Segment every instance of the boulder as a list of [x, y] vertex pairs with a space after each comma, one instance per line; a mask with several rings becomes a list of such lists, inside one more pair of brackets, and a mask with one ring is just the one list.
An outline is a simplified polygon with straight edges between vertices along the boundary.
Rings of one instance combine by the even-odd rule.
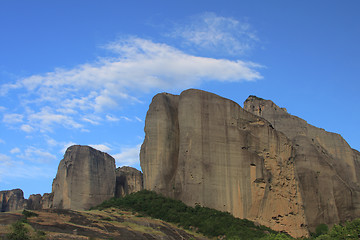
[[52, 190], [53, 194], [53, 207], [57, 208], [79, 210], [85, 210], [97, 205], [113, 197], [115, 193], [115, 184], [116, 180], [115, 171], [115, 160], [108, 154], [87, 146], [74, 145], [67, 149], [63, 159], [60, 162], [56, 177], [53, 182]]
[[183, 92], [178, 96], [165, 93], [158, 94], [154, 97], [147, 113], [145, 125], [145, 138], [141, 148], [140, 159], [141, 166], [144, 176], [144, 188], [161, 193], [166, 196], [180, 200], [191, 206], [198, 204], [223, 211], [227, 211], [240, 218], [246, 218], [280, 231], [286, 231], [296, 237], [308, 235], [304, 209], [304, 204], [295, 167], [292, 142], [282, 133], [274, 129], [269, 122], [262, 118], [246, 111], [234, 102], [211, 93], [198, 90], [191, 89]]
[[126, 166], [122, 167], [120, 167], [116, 169], [116, 184], [115, 197], [120, 198], [118, 197], [123, 197], [129, 194], [139, 191], [143, 189], [143, 174], [138, 170], [134, 168]]
[[3, 212], [22, 210], [26, 207], [27, 203], [26, 199], [24, 199], [24, 194], [22, 190], [20, 189], [12, 189], [14, 190], [10, 190], [0, 191], [0, 211]]

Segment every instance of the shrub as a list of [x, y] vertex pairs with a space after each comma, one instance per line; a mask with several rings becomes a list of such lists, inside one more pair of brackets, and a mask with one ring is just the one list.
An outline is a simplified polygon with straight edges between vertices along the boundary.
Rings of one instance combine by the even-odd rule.
[[32, 217], [36, 217], [39, 215], [36, 213], [32, 212], [25, 209], [24, 209], [22, 213], [23, 214], [25, 218]]
[[7, 238], [10, 240], [28, 240], [30, 239], [29, 234], [29, 230], [27, 229], [22, 221], [17, 221], [11, 225], [11, 230], [12, 230], [8, 235], [7, 233]]

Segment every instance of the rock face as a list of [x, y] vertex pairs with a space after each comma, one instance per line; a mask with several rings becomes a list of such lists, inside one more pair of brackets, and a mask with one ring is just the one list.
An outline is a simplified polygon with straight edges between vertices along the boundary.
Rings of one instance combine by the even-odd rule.
[[0, 191], [0, 212], [4, 212], [20, 210], [24, 209], [27, 205], [27, 202], [25, 198], [24, 200], [24, 194], [22, 190], [20, 189], [14, 189], [12, 190]]
[[277, 230], [284, 230], [296, 237], [308, 235], [304, 208], [303, 196], [300, 192], [299, 182], [295, 167], [292, 143], [284, 134], [274, 129], [268, 121], [244, 110], [239, 105], [232, 101], [207, 92], [191, 89], [184, 92], [179, 96], [164, 93], [156, 95], [150, 105], [146, 118], [145, 130], [146, 136], [141, 149], [140, 158], [141, 165], [144, 175], [144, 188], [158, 192], [170, 197], [181, 200], [189, 205], [199, 204], [220, 210], [230, 212], [237, 217], [249, 219]]
[[279, 107], [271, 101], [258, 98], [254, 96], [250, 96], [244, 103], [244, 108], [255, 115], [262, 117], [269, 121], [275, 129], [284, 133], [288, 138], [292, 140], [295, 152], [294, 159], [300, 187], [305, 205], [305, 209], [306, 219], [310, 229], [313, 231], [318, 224], [323, 223], [330, 225], [360, 217], [360, 155], [358, 151], [351, 149], [345, 140], [338, 134], [328, 132], [323, 129], [312, 126], [305, 121], [289, 114], [283, 109]]
[[27, 199], [27, 204], [26, 209], [32, 210], [36, 210], [47, 209], [52, 208], [53, 204], [53, 193], [46, 193], [42, 196], [39, 194], [33, 194], [29, 196], [29, 199]]
[[88, 146], [75, 145], [68, 148], [64, 156], [59, 165], [57, 175], [53, 182], [52, 193], [53, 191], [53, 207], [58, 208], [78, 210], [83, 210], [99, 204], [105, 200], [114, 197], [116, 177], [115, 174], [115, 160], [108, 154], [94, 149]]
[[116, 169], [116, 182], [115, 197], [120, 198], [118, 197], [123, 197], [126, 195], [139, 191], [143, 189], [143, 174], [138, 170], [134, 168], [125, 166], [124, 167], [120, 167]]

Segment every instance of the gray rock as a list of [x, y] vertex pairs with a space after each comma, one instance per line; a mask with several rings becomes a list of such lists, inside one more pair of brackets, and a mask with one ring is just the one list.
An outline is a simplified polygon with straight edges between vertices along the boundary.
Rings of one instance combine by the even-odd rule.
[[22, 190], [20, 189], [12, 189], [14, 190], [10, 190], [0, 191], [0, 211], [3, 212], [22, 210], [26, 207], [27, 203], [26, 199], [24, 199], [24, 194]]
[[134, 168], [125, 166], [124, 167], [120, 167], [116, 169], [116, 184], [115, 197], [120, 198], [118, 197], [123, 197], [129, 194], [139, 191], [143, 189], [143, 174], [138, 170]]
[[54, 195], [53, 198], [53, 207], [58, 208], [78, 210], [84, 210], [97, 205], [110, 198], [114, 197], [116, 177], [115, 174], [115, 160], [108, 154], [94, 149], [88, 146], [75, 145], [68, 148], [64, 156], [59, 165], [57, 175], [53, 182], [53, 186], [52, 191]]

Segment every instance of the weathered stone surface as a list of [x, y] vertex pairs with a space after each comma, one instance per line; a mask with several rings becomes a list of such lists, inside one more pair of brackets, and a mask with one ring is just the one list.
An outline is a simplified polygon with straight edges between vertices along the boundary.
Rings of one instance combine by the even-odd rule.
[[41, 203], [42, 209], [48, 209], [53, 207], [53, 201], [54, 193], [44, 193], [44, 195], [42, 197]]
[[146, 136], [141, 149], [140, 160], [144, 176], [144, 188], [157, 191], [167, 196], [181, 200], [189, 205], [199, 204], [224, 211], [228, 211], [238, 217], [252, 220], [277, 230], [284, 230], [297, 237], [307, 235], [305, 215], [294, 163], [292, 143], [285, 135], [275, 130], [267, 121], [248, 112], [232, 101], [207, 92], [192, 89], [183, 92], [180, 96], [176, 96], [164, 93], [156, 95], [153, 99], [146, 117], [145, 130]]
[[323, 129], [312, 126], [305, 121], [295, 116], [288, 114], [287, 111], [279, 107], [271, 101], [258, 98], [254, 96], [250, 96], [244, 103], [244, 108], [255, 115], [260, 116], [269, 121], [276, 130], [283, 132], [286, 136], [292, 140], [295, 151], [294, 160], [299, 181], [300, 187], [304, 202], [306, 217], [310, 230], [314, 231], [317, 225], [323, 223], [330, 225], [360, 217], [360, 194], [359, 181], [360, 175], [359, 152], [350, 148], [346, 141], [338, 134], [328, 132]]
[[143, 189], [143, 174], [138, 170], [134, 168], [125, 166], [124, 167], [120, 167], [116, 169], [116, 184], [115, 197], [120, 198], [118, 197], [123, 197], [129, 194], [139, 191]]
[[53, 193], [46, 193], [42, 196], [39, 194], [33, 194], [29, 196], [29, 199], [27, 199], [27, 204], [26, 209], [32, 210], [36, 210], [47, 209], [52, 208], [53, 202]]
[[38, 210], [42, 209], [42, 196], [39, 194], [34, 194], [30, 195], [28, 200], [27, 201], [27, 209], [32, 210]]
[[27, 202], [24, 198], [24, 194], [22, 190], [20, 189], [12, 189], [14, 190], [10, 190], [0, 191], [0, 211], [3, 212], [13, 211], [25, 209]]
[[53, 208], [60, 208], [78, 210], [83, 210], [99, 204], [108, 199], [114, 197], [116, 177], [115, 174], [115, 160], [108, 154], [94, 149], [88, 146], [75, 145], [68, 148], [64, 156], [59, 165], [57, 175], [53, 182]]

